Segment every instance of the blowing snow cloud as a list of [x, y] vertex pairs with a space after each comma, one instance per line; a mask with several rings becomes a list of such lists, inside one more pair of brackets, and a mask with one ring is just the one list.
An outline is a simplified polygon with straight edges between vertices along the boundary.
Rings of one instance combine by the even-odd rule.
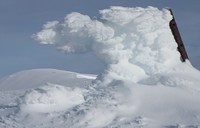
[[[47, 22], [44, 26], [42, 30], [34, 35], [34, 39], [38, 41], [42, 44], [49, 44], [53, 45], [58, 49], [68, 53], [80, 54], [89, 52], [93, 52], [96, 56], [103, 60], [107, 66], [103, 74], [101, 74], [95, 82], [86, 84], [84, 81], [80, 81], [76, 74], [73, 73], [72, 78], [67, 72], [68, 80], [65, 74], [57, 76], [55, 71], [48, 71], [49, 78], [53, 78], [58, 82], [62, 76], [68, 87], [51, 83], [36, 89], [28, 90], [22, 97], [20, 92], [18, 107], [21, 111], [15, 113], [17, 106], [11, 107], [9, 101], [4, 110], [12, 110], [10, 115], [0, 118], [0, 126], [5, 126], [4, 122], [13, 127], [68, 127], [73, 128], [82, 127], [86, 128], [117, 127], [127, 128], [140, 127], [164, 128], [181, 127], [188, 128], [200, 126], [200, 98], [200, 91], [199, 84], [200, 72], [191, 66], [189, 62], [182, 63], [180, 60], [180, 55], [177, 50], [177, 46], [169, 26], [172, 16], [167, 9], [160, 10], [154, 7], [142, 8], [130, 8], [114, 6], [100, 11], [101, 16], [98, 20], [76, 12], [73, 12], [67, 15], [62, 22], [56, 21]], [[33, 76], [26, 77], [31, 84], [33, 81]], [[40, 70], [39, 77], [45, 72]], [[10, 96], [15, 98], [15, 94]], [[25, 77], [16, 77], [20, 79]]]
[[70, 13], [65, 17], [63, 22], [55, 21], [47, 22], [43, 27], [41, 31], [34, 35], [34, 39], [38, 41], [42, 44], [53, 44], [56, 48], [65, 52], [66, 53], [74, 53], [79, 54], [87, 52], [92, 52], [94, 53], [107, 64], [108, 69], [105, 70], [108, 72], [110, 72], [115, 79], [121, 79], [121, 77], [131, 79], [135, 81], [138, 81], [147, 76], [153, 74], [165, 72], [169, 70], [178, 63], [180, 63], [180, 55], [176, 50], [177, 46], [169, 28], [169, 23], [172, 18], [170, 12], [166, 9], [160, 10], [156, 8], [152, 7], [144, 8], [136, 7], [138, 8], [132, 8], [118, 7], [114, 6], [109, 9], [100, 10], [101, 17], [99, 20], [90, 18], [89, 16], [85, 15], [75, 12]]

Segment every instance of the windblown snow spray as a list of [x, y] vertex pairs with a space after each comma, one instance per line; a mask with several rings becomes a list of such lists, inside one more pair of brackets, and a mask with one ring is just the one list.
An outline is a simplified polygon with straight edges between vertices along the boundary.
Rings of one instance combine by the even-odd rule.
[[[52, 44], [58, 49], [68, 53], [80, 54], [88, 52], [92, 52], [103, 61], [107, 65], [105, 70], [91, 86], [84, 98], [85, 102], [80, 105], [77, 110], [67, 117], [69, 128], [72, 121], [80, 127], [139, 127], [144, 125], [136, 122], [146, 122], [146, 124], [162, 125], [168, 127], [173, 127], [173, 125], [164, 125], [167, 124], [176, 124], [180, 123], [191, 124], [195, 124], [200, 121], [200, 100], [198, 99], [200, 90], [199, 85], [200, 72], [193, 68], [189, 62], [183, 63], [180, 60], [180, 54], [177, 50], [178, 42], [174, 31], [177, 29], [169, 25], [174, 21], [173, 16], [168, 9], [164, 9], [160, 10], [154, 7], [142, 8], [139, 7], [133, 8], [114, 6], [108, 9], [100, 10], [101, 18], [97, 19], [93, 19], [86, 15], [81, 14], [77, 12], [72, 12], [65, 17], [63, 22], [55, 21], [48, 22], [44, 25], [42, 30], [34, 35], [34, 39], [38, 41], [42, 44]], [[81, 116], [77, 116], [80, 111], [83, 111]], [[188, 57], [182, 57], [184, 62]], [[184, 48], [182, 42], [181, 43], [181, 48]], [[77, 121], [73, 120], [75, 115]]]
[[161, 10], [153, 7], [143, 8], [138, 7], [136, 8], [130, 8], [118, 7], [114, 6], [109, 9], [105, 9], [100, 11], [101, 16], [100, 20], [92, 19], [88, 16], [75, 12], [69, 14], [65, 17], [64, 22], [54, 21], [48, 22], [43, 26], [43, 30], [34, 35], [34, 38], [42, 44], [51, 44], [55, 45], [58, 49], [63, 51], [66, 53], [74, 53], [79, 54], [87, 52], [94, 52], [98, 57], [104, 61], [108, 68], [106, 71], [111, 74], [117, 79], [121, 79], [125, 78], [136, 81], [140, 80], [148, 75], [169, 71], [173, 67], [178, 63], [180, 63], [180, 56], [176, 49], [177, 49], [177, 45], [174, 39], [168, 23], [172, 20], [172, 16], [169, 10], [165, 9]]

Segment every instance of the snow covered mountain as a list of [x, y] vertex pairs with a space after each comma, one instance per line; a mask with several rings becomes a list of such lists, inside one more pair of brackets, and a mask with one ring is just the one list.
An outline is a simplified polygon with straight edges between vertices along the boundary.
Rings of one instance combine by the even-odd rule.
[[22, 71], [4, 78], [1, 80], [0, 81], [0, 90], [11, 90], [30, 89], [39, 87], [42, 85], [44, 85], [48, 83], [60, 84], [66, 86], [72, 86], [77, 87], [75, 86], [80, 86], [80, 83], [82, 83], [81, 86], [85, 86], [89, 84], [90, 84], [93, 79], [97, 79], [95, 75], [86, 74], [82, 74], [66, 71], [59, 70], [53, 69], [34, 69], [32, 70]]
[[0, 81], [1, 92], [0, 95], [0, 127], [13, 128], [20, 128], [22, 127], [31, 128], [109, 128], [200, 128], [200, 72], [193, 67], [188, 60], [183, 64], [180, 60], [180, 53], [176, 50], [177, 46], [169, 27], [169, 23], [172, 18], [170, 12], [166, 9], [160, 10], [153, 7], [144, 8], [136, 7], [138, 8], [114, 7], [107, 9], [101, 10], [101, 20], [92, 19], [88, 16], [75, 12], [69, 14], [65, 17], [64, 22], [55, 21], [49, 22], [42, 27], [44, 29], [34, 35], [34, 39], [38, 40], [42, 44], [52, 44], [57, 48], [67, 53], [74, 53], [79, 54], [87, 52], [92, 52], [105, 62], [106, 68], [103, 73], [96, 76], [56, 70], [54, 69], [39, 69], [27, 71], [23, 71], [7, 77]]
[[[15, 114], [15, 118], [23, 118], [23, 116], [18, 117], [19, 112], [22, 113], [27, 113], [24, 115], [38, 113], [42, 114], [49, 113], [53, 113], [62, 111], [82, 103], [84, 102], [84, 98], [82, 94], [84, 92], [86, 92], [86, 86], [90, 85], [95, 78], [96, 80], [96, 75], [88, 74], [81, 74], [67, 71], [63, 71], [54, 69], [34, 69], [32, 70], [22, 71], [4, 78], [0, 82], [0, 87], [1, 91], [0, 96], [0, 111], [1, 119], [0, 127], [12, 128], [13, 127], [23, 127], [23, 125], [27, 127], [34, 127], [35, 124], [31, 125], [33, 122], [36, 123], [35, 121], [39, 119], [38, 118], [29, 124], [30, 123], [24, 124], [22, 120], [18, 122], [13, 121], [12, 115], [16, 112], [18, 113], [17, 116]], [[49, 124], [44, 127], [51, 127], [51, 124]], [[43, 122], [42, 116], [39, 118]], [[40, 124], [39, 127], [43, 127]]]

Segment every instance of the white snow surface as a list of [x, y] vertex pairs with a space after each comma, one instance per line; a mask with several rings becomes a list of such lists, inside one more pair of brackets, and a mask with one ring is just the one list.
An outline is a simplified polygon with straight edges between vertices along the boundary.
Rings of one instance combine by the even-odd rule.
[[41, 87], [33, 90], [27, 91], [25, 95], [21, 98], [20, 107], [21, 111], [27, 113], [34, 113], [32, 112], [38, 113], [42, 113], [57, 112], [61, 111], [66, 110], [72, 107], [82, 103], [84, 102], [84, 98], [82, 94], [82, 91], [84, 90], [77, 89], [67, 88], [63, 86], [52, 84], [44, 86]]
[[74, 86], [72, 87], [80, 86], [80, 83], [83, 83], [82, 86], [86, 86], [86, 85], [90, 84], [90, 81], [96, 79], [96, 75], [88, 74], [82, 74], [66, 71], [59, 70], [55, 69], [31, 69], [33, 70], [28, 70], [19, 72], [8, 76], [9, 77], [2, 78], [0, 81], [0, 90], [6, 91], [11, 90], [30, 89], [36, 88], [49, 83], [60, 84], [66, 86]]
[[76, 12], [72, 12], [65, 17], [63, 22], [55, 21], [47, 22], [41, 31], [33, 35], [34, 39], [38, 41], [42, 44], [50, 44], [67, 53], [81, 54], [87, 52], [92, 52], [98, 57], [103, 60], [107, 68], [95, 79], [95, 75], [88, 75], [50, 69], [46, 70], [41, 69], [37, 70], [25, 71], [15, 74], [0, 81], [1, 92], [0, 97], [0, 127], [4, 127], [8, 128], [13, 127], [41, 128], [45, 127], [52, 128], [130, 128], [200, 128], [200, 72], [193, 67], [188, 60], [184, 63], [180, 61], [180, 55], [177, 49], [177, 45], [169, 27], [169, 23], [172, 18], [170, 12], [166, 9], [159, 10], [153, 7], [141, 8], [139, 7], [133, 8], [114, 6], [108, 9], [100, 10], [101, 18], [97, 20]]

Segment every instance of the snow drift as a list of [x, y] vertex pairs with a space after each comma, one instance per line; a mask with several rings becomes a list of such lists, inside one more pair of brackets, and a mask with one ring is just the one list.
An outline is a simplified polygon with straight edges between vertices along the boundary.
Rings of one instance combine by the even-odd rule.
[[[62, 113], [46, 112], [47, 114], [52, 113], [40, 122], [35, 117], [30, 117], [24, 121], [23, 119], [27, 117], [26, 114], [17, 113], [13, 118], [19, 118], [16, 122], [22, 126], [33, 127], [68, 127], [72, 128], [83, 127], [93, 128], [106, 127], [122, 127], [126, 128], [139, 127], [163, 127], [167, 128], [178, 127], [200, 127], [200, 98], [200, 89], [199, 85], [200, 81], [200, 72], [192, 67], [188, 59], [184, 64], [180, 60], [180, 55], [177, 49], [177, 45], [169, 27], [169, 23], [172, 18], [170, 12], [166, 9], [160, 10], [154, 7], [142, 8], [138, 7], [134, 8], [119, 7], [113, 6], [108, 9], [100, 10], [101, 18], [97, 20], [76, 12], [73, 12], [65, 17], [63, 22], [55, 21], [47, 22], [41, 31], [33, 35], [34, 39], [38, 41], [42, 44], [49, 44], [53, 45], [58, 49], [68, 53], [80, 54], [88, 52], [92, 52], [98, 57], [103, 60], [107, 66], [103, 73], [99, 75], [95, 81], [80, 89], [87, 90], [79, 94], [84, 97], [84, 102], [81, 97], [76, 104], [69, 108], [62, 109]], [[27, 101], [27, 96], [32, 95], [32, 91], [22, 96], [26, 98], [22, 101]], [[30, 122], [30, 118], [36, 120], [37, 124]], [[72, 95], [78, 94], [72, 90]], [[17, 106], [24, 106], [20, 102]], [[11, 122], [12, 118], [7, 120]], [[39, 115], [41, 118], [43, 115]], [[65, 99], [68, 100], [67, 96]]]
[[40, 87], [36, 89], [25, 92], [27, 93], [21, 98], [20, 105], [21, 105], [20, 108], [22, 112], [31, 113], [35, 112], [42, 113], [57, 112], [65, 110], [65, 111], [70, 108], [84, 102], [84, 98], [82, 94], [83, 89], [81, 90], [78, 88], [74, 88], [74, 89], [65, 87], [58, 85], [52, 84], [48, 84], [48, 85]]

